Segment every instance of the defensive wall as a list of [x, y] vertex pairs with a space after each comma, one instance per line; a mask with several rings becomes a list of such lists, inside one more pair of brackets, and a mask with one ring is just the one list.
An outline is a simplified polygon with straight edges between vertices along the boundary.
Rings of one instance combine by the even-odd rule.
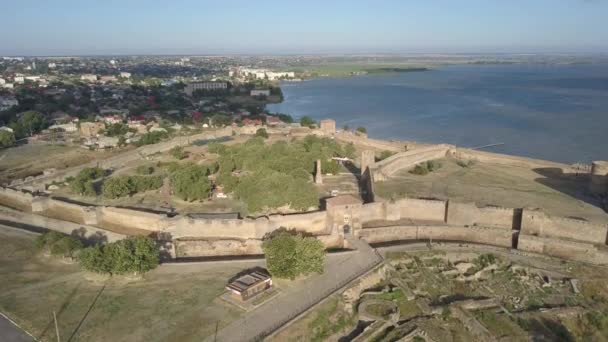
[[370, 171], [373, 175], [375, 181], [381, 181], [386, 180], [398, 172], [404, 169], [409, 169], [422, 162], [435, 159], [439, 159], [447, 156], [448, 152], [455, 147], [451, 145], [442, 144], [440, 145], [434, 145], [416, 148], [412, 150], [401, 152], [374, 164], [370, 166]]
[[133, 209], [86, 205], [46, 196], [40, 196], [14, 189], [0, 188], [0, 219], [24, 223], [70, 234], [83, 229], [87, 235], [102, 234], [110, 240], [124, 237], [126, 233], [116, 230], [117, 226], [163, 235], [164, 240], [173, 242], [173, 255], [177, 257], [262, 254], [261, 242], [265, 235], [282, 227], [298, 230], [317, 237], [329, 248], [346, 248], [344, 235], [350, 233], [370, 243], [381, 243], [397, 241], [452, 241], [485, 244], [565, 258], [598, 263], [608, 263], [606, 242], [608, 233], [608, 225], [576, 219], [550, 216], [541, 211], [518, 208], [478, 207], [473, 203], [461, 203], [450, 201], [408, 198], [395, 201], [385, 201], [364, 204], [354, 196], [339, 196], [328, 201], [327, 210], [291, 215], [272, 215], [254, 218], [234, 219], [211, 219], [180, 215], [170, 217], [166, 214]]

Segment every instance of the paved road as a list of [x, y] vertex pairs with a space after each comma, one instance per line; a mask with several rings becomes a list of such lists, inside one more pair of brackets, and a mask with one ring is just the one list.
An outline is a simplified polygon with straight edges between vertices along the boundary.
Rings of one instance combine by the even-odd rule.
[[30, 342], [35, 341], [33, 338], [24, 332], [7, 319], [4, 316], [0, 315], [0, 341], [5, 342]]
[[[325, 270], [323, 274], [316, 274], [306, 279], [292, 288], [282, 289], [279, 295], [262, 306], [246, 314], [240, 319], [230, 324], [218, 332], [217, 341], [223, 342], [252, 341], [261, 334], [270, 332], [332, 293], [352, 280], [375, 266], [382, 260], [378, 254], [364, 242], [356, 240], [352, 242], [357, 249], [357, 253], [351, 253], [326, 258]], [[206, 341], [214, 341], [214, 336], [210, 336]]]

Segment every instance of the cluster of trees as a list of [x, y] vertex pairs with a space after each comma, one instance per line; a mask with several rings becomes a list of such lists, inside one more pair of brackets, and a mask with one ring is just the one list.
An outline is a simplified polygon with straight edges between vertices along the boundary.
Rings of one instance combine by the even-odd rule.
[[170, 136], [167, 132], [163, 131], [153, 131], [155, 132], [150, 132], [143, 134], [136, 144], [137, 146], [141, 146], [145, 145], [154, 144], [161, 142], [161, 141], [166, 139]]
[[264, 144], [263, 138], [259, 137], [253, 138], [242, 144], [228, 146], [219, 144], [210, 144], [209, 148], [210, 152], [219, 154], [218, 163], [218, 173], [216, 182], [224, 187], [227, 192], [234, 192], [237, 198], [243, 200], [247, 205], [250, 211], [255, 212], [268, 208], [275, 208], [287, 205], [294, 209], [304, 210], [318, 205], [318, 195], [314, 185], [310, 182], [315, 166], [315, 161], [319, 159], [322, 163], [323, 172], [332, 173], [338, 172], [340, 165], [330, 159], [334, 157], [354, 157], [354, 146], [351, 144], [344, 146], [329, 138], [323, 138], [310, 135], [299, 141], [294, 141], [290, 143], [282, 141], [269, 145]]
[[316, 124], [316, 123], [313, 119], [308, 116], [302, 116], [300, 120], [300, 125], [303, 127], [308, 127], [313, 128]]
[[438, 170], [442, 165], [441, 163], [437, 161], [431, 160], [432, 161], [427, 161], [416, 165], [411, 171], [410, 169], [410, 173], [417, 175], [425, 175], [431, 172]]
[[69, 180], [70, 187], [72, 191], [78, 194], [86, 196], [96, 196], [97, 192], [94, 185], [94, 180], [98, 179], [104, 176], [105, 172], [103, 169], [96, 167], [92, 168], [85, 168], [80, 171], [77, 176]]
[[9, 124], [9, 127], [13, 129], [13, 134], [16, 139], [20, 139], [26, 137], [31, 136], [39, 132], [49, 126], [44, 116], [40, 112], [34, 111], [28, 111], [23, 113], [14, 121]]
[[389, 150], [385, 150], [381, 152], [380, 156], [378, 156], [375, 158], [376, 162], [381, 161], [390, 157], [397, 153], [396, 152], [388, 151]]
[[131, 130], [129, 128], [126, 124], [122, 123], [117, 123], [113, 124], [106, 124], [105, 128], [104, 133], [107, 136], [113, 137], [118, 136], [123, 136]]
[[37, 237], [35, 241], [36, 247], [39, 249], [49, 251], [51, 255], [69, 258], [74, 258], [78, 256], [78, 252], [83, 249], [84, 246], [80, 240], [74, 237], [59, 233], [60, 232], [50, 231]]
[[212, 189], [212, 184], [208, 177], [211, 173], [215, 172], [214, 168], [208, 166], [202, 165], [188, 164], [188, 165], [174, 169], [170, 176], [171, 186], [174, 194], [183, 200], [188, 201], [202, 200], [208, 198]]
[[306, 237], [300, 233], [281, 229], [274, 232], [264, 240], [262, 247], [265, 255], [267, 266], [269, 271], [274, 277], [281, 278], [295, 279], [298, 275], [307, 275], [314, 272], [318, 273], [322, 273], [324, 269], [325, 249], [323, 243], [319, 240], [313, 237]]
[[7, 130], [0, 130], [0, 147], [8, 147], [13, 145], [16, 141], [14, 134], [14, 133]]
[[144, 236], [133, 236], [122, 240], [102, 245], [97, 245], [85, 248], [79, 254], [79, 261], [81, 266], [86, 270], [98, 273], [112, 274], [141, 273], [154, 269], [159, 263], [159, 252], [152, 239]]
[[113, 199], [133, 195], [133, 194], [150, 190], [155, 190], [161, 188], [163, 184], [163, 176], [145, 176], [137, 175], [135, 176], [123, 176], [111, 177], [105, 181], [102, 187], [102, 193], [105, 198]]

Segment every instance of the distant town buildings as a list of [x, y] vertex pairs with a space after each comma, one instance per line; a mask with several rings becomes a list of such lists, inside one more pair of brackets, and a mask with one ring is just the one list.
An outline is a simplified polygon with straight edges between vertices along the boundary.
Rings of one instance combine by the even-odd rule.
[[84, 74], [82, 75], [81, 75], [80, 79], [84, 81], [91, 82], [96, 82], [97, 80], [97, 75], [93, 74]]
[[99, 80], [103, 83], [116, 82], [117, 80], [116, 76], [110, 75], [103, 75], [105, 76], [101, 76]]
[[251, 90], [250, 95], [251, 96], [253, 97], [258, 96], [270, 96], [270, 90], [259, 90], [253, 89], [255, 90]]
[[217, 90], [226, 90], [228, 87], [228, 83], [221, 81], [210, 81], [206, 82], [198, 82], [189, 84], [185, 87], [184, 91], [188, 96], [192, 96], [193, 93], [198, 90], [204, 90], [208, 91]]
[[277, 72], [264, 69], [239, 68], [235, 68], [229, 71], [229, 76], [240, 79], [244, 79], [248, 78], [274, 80], [295, 78], [295, 72]]

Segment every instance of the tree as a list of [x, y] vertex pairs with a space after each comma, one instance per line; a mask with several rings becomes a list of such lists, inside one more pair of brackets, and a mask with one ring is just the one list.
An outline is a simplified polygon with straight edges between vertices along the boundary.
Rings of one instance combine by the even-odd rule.
[[270, 235], [263, 243], [262, 246], [266, 259], [268, 269], [273, 276], [280, 278], [294, 279], [301, 274], [307, 275], [313, 272], [322, 273], [324, 269], [325, 249], [323, 243], [319, 240], [313, 237], [303, 237], [302, 234], [297, 234], [282, 229]]
[[303, 116], [300, 120], [300, 125], [303, 127], [311, 127], [315, 125], [315, 121], [311, 118], [308, 116]]
[[358, 132], [366, 134], [367, 132], [366, 128], [364, 127], [357, 127], [356, 130]]
[[86, 248], [79, 254], [79, 262], [84, 269], [94, 272], [101, 273], [117, 274], [134, 273], [141, 273], [146, 272], [158, 266], [159, 260], [159, 252], [154, 242], [151, 238], [142, 236], [132, 236], [125, 239], [103, 245], [98, 245]]
[[130, 196], [136, 192], [135, 184], [131, 181], [130, 177], [126, 177], [113, 177], [106, 180], [103, 185], [102, 190], [103, 196], [106, 198], [113, 199], [126, 196]]
[[201, 200], [209, 197], [211, 190], [211, 183], [207, 177], [209, 173], [209, 169], [210, 168], [196, 165], [191, 165], [181, 169], [179, 169], [172, 174], [170, 178], [172, 187], [175, 194], [180, 198], [187, 201]]
[[72, 191], [78, 194], [88, 196], [96, 196], [97, 194], [94, 186], [93, 181], [103, 176], [104, 174], [104, 170], [100, 168], [94, 167], [96, 168], [86, 168], [82, 169], [74, 179], [70, 181], [70, 187]]
[[350, 142], [344, 147], [345, 157], [352, 159], [355, 159], [356, 149], [353, 143], [351, 142]]
[[0, 130], [0, 147], [8, 147], [12, 146], [15, 142], [15, 137], [13, 133], [7, 130]]
[[51, 255], [66, 257], [72, 258], [76, 256], [76, 253], [84, 247], [82, 242], [76, 238], [71, 236], [65, 236], [53, 244], [50, 248]]
[[255, 136], [257, 137], [261, 137], [265, 139], [267, 139], [269, 136], [265, 128], [259, 128], [256, 132]]

